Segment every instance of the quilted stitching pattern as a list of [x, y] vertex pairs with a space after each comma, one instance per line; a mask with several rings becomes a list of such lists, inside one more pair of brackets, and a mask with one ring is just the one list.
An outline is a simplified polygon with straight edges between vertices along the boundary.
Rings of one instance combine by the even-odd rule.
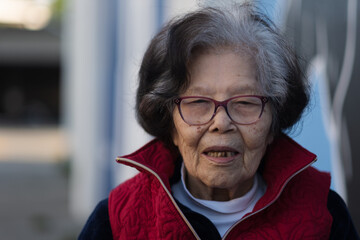
[[[330, 176], [326, 173], [322, 173], [308, 166], [316, 156], [303, 148], [284, 135], [270, 147], [264, 165], [263, 177], [268, 185], [267, 191], [255, 206], [254, 211], [263, 210], [239, 222], [236, 226], [228, 235], [226, 239], [328, 239], [332, 221], [331, 216], [327, 209], [326, 205], [330, 182]], [[133, 178], [120, 185], [111, 192], [109, 199], [109, 208], [110, 220], [114, 239], [194, 239], [195, 237], [183, 219], [160, 182], [152, 173], [141, 167], [135, 166], [142, 172]], [[168, 190], [170, 190], [169, 179], [173, 173], [174, 158], [168, 150], [159, 142], [154, 140], [136, 152], [125, 157], [133, 160], [158, 174]], [[132, 165], [130, 161], [123, 164]], [[297, 171], [307, 168], [298, 174]]]
[[109, 213], [115, 212], [120, 214], [110, 214], [110, 220], [114, 239], [192, 239], [194, 238], [191, 232], [180, 216], [175, 207], [168, 199], [169, 198], [157, 179], [150, 175], [144, 173], [140, 173], [132, 179], [124, 183], [113, 191], [110, 196], [109, 201]]

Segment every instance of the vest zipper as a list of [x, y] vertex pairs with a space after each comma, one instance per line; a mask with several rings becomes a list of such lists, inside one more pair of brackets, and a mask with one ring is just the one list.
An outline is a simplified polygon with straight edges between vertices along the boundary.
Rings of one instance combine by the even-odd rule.
[[317, 161], [317, 158], [314, 159], [314, 160], [304, 167], [296, 172], [285, 181], [287, 182], [285, 182], [276, 196], [271, 202], [262, 208], [255, 212], [250, 214], [237, 222], [231, 227], [228, 229], [222, 239], [223, 240], [225, 240], [228, 235], [231, 231], [233, 229], [239, 224], [250, 217], [264, 210], [270, 206], [277, 200], [287, 184], [291, 179], [307, 168]]
[[116, 160], [118, 163], [125, 162], [130, 163], [135, 166], [139, 167], [143, 169], [151, 174], [156, 177], [165, 191], [175, 207], [193, 234], [196, 239], [201, 240], [189, 222], [180, 209], [175, 200], [172, 196], [170, 192], [166, 187], [164, 183], [157, 173], [155, 172], [151, 169], [146, 166], [139, 163], [130, 159], [124, 158], [116, 158]]

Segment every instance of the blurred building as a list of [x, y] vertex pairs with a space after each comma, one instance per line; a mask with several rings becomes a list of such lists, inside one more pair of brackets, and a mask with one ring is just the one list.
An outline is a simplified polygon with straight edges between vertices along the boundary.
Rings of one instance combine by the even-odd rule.
[[60, 38], [58, 25], [54, 22], [50, 26], [51, 15], [50, 2], [40, 4], [35, 1], [19, 1], [4, 0], [0, 2], [0, 70], [1, 74], [0, 89], [0, 125], [12, 127], [19, 126], [34, 126], [55, 125], [59, 124], [60, 98]]
[[65, 136], [62, 127], [62, 113], [61, 94], [62, 90], [61, 33], [61, 27], [60, 17], [62, 0], [0, 0], [0, 170], [0, 190], [2, 194], [0, 201], [0, 232], [1, 238], [10, 240], [17, 239], [73, 239], [78, 235], [79, 227], [72, 219], [69, 213], [68, 201], [67, 166], [68, 155]]
[[53, 5], [55, 1], [2, 0], [0, 4], [0, 110], [0, 160], [13, 161], [23, 160], [52, 161], [67, 158], [65, 140], [60, 127], [61, 111], [60, 95], [61, 89], [61, 57], [60, 20], [54, 16]]

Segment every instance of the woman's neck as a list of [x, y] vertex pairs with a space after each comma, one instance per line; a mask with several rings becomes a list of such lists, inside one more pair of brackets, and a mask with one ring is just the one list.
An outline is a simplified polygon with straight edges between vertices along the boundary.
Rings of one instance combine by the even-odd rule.
[[244, 196], [252, 187], [254, 183], [254, 177], [240, 184], [234, 184], [234, 187], [229, 189], [221, 188], [216, 188], [210, 187], [206, 185], [198, 179], [191, 176], [187, 173], [185, 167], [183, 172], [184, 176], [185, 183], [188, 190], [195, 198], [206, 200], [219, 201], [227, 201]]

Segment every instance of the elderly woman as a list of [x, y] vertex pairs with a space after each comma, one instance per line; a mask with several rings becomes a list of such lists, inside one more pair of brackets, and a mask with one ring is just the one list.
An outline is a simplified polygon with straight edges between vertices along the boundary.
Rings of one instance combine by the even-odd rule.
[[101, 202], [90, 217], [81, 234], [79, 239], [330, 239], [357, 239], [357, 234], [344, 203], [336, 193], [330, 190], [330, 176], [309, 166], [316, 160], [316, 156], [300, 146], [285, 134], [299, 119], [309, 100], [309, 91], [296, 56], [279, 32], [266, 17], [260, 14], [248, 3], [226, 9], [203, 8], [170, 22], [153, 38], [144, 56], [139, 74], [140, 81], [138, 90], [136, 107], [139, 123], [155, 139], [134, 153], [118, 158], [117, 162], [137, 168], [141, 172], [133, 178], [121, 184], [111, 192], [109, 198]]

